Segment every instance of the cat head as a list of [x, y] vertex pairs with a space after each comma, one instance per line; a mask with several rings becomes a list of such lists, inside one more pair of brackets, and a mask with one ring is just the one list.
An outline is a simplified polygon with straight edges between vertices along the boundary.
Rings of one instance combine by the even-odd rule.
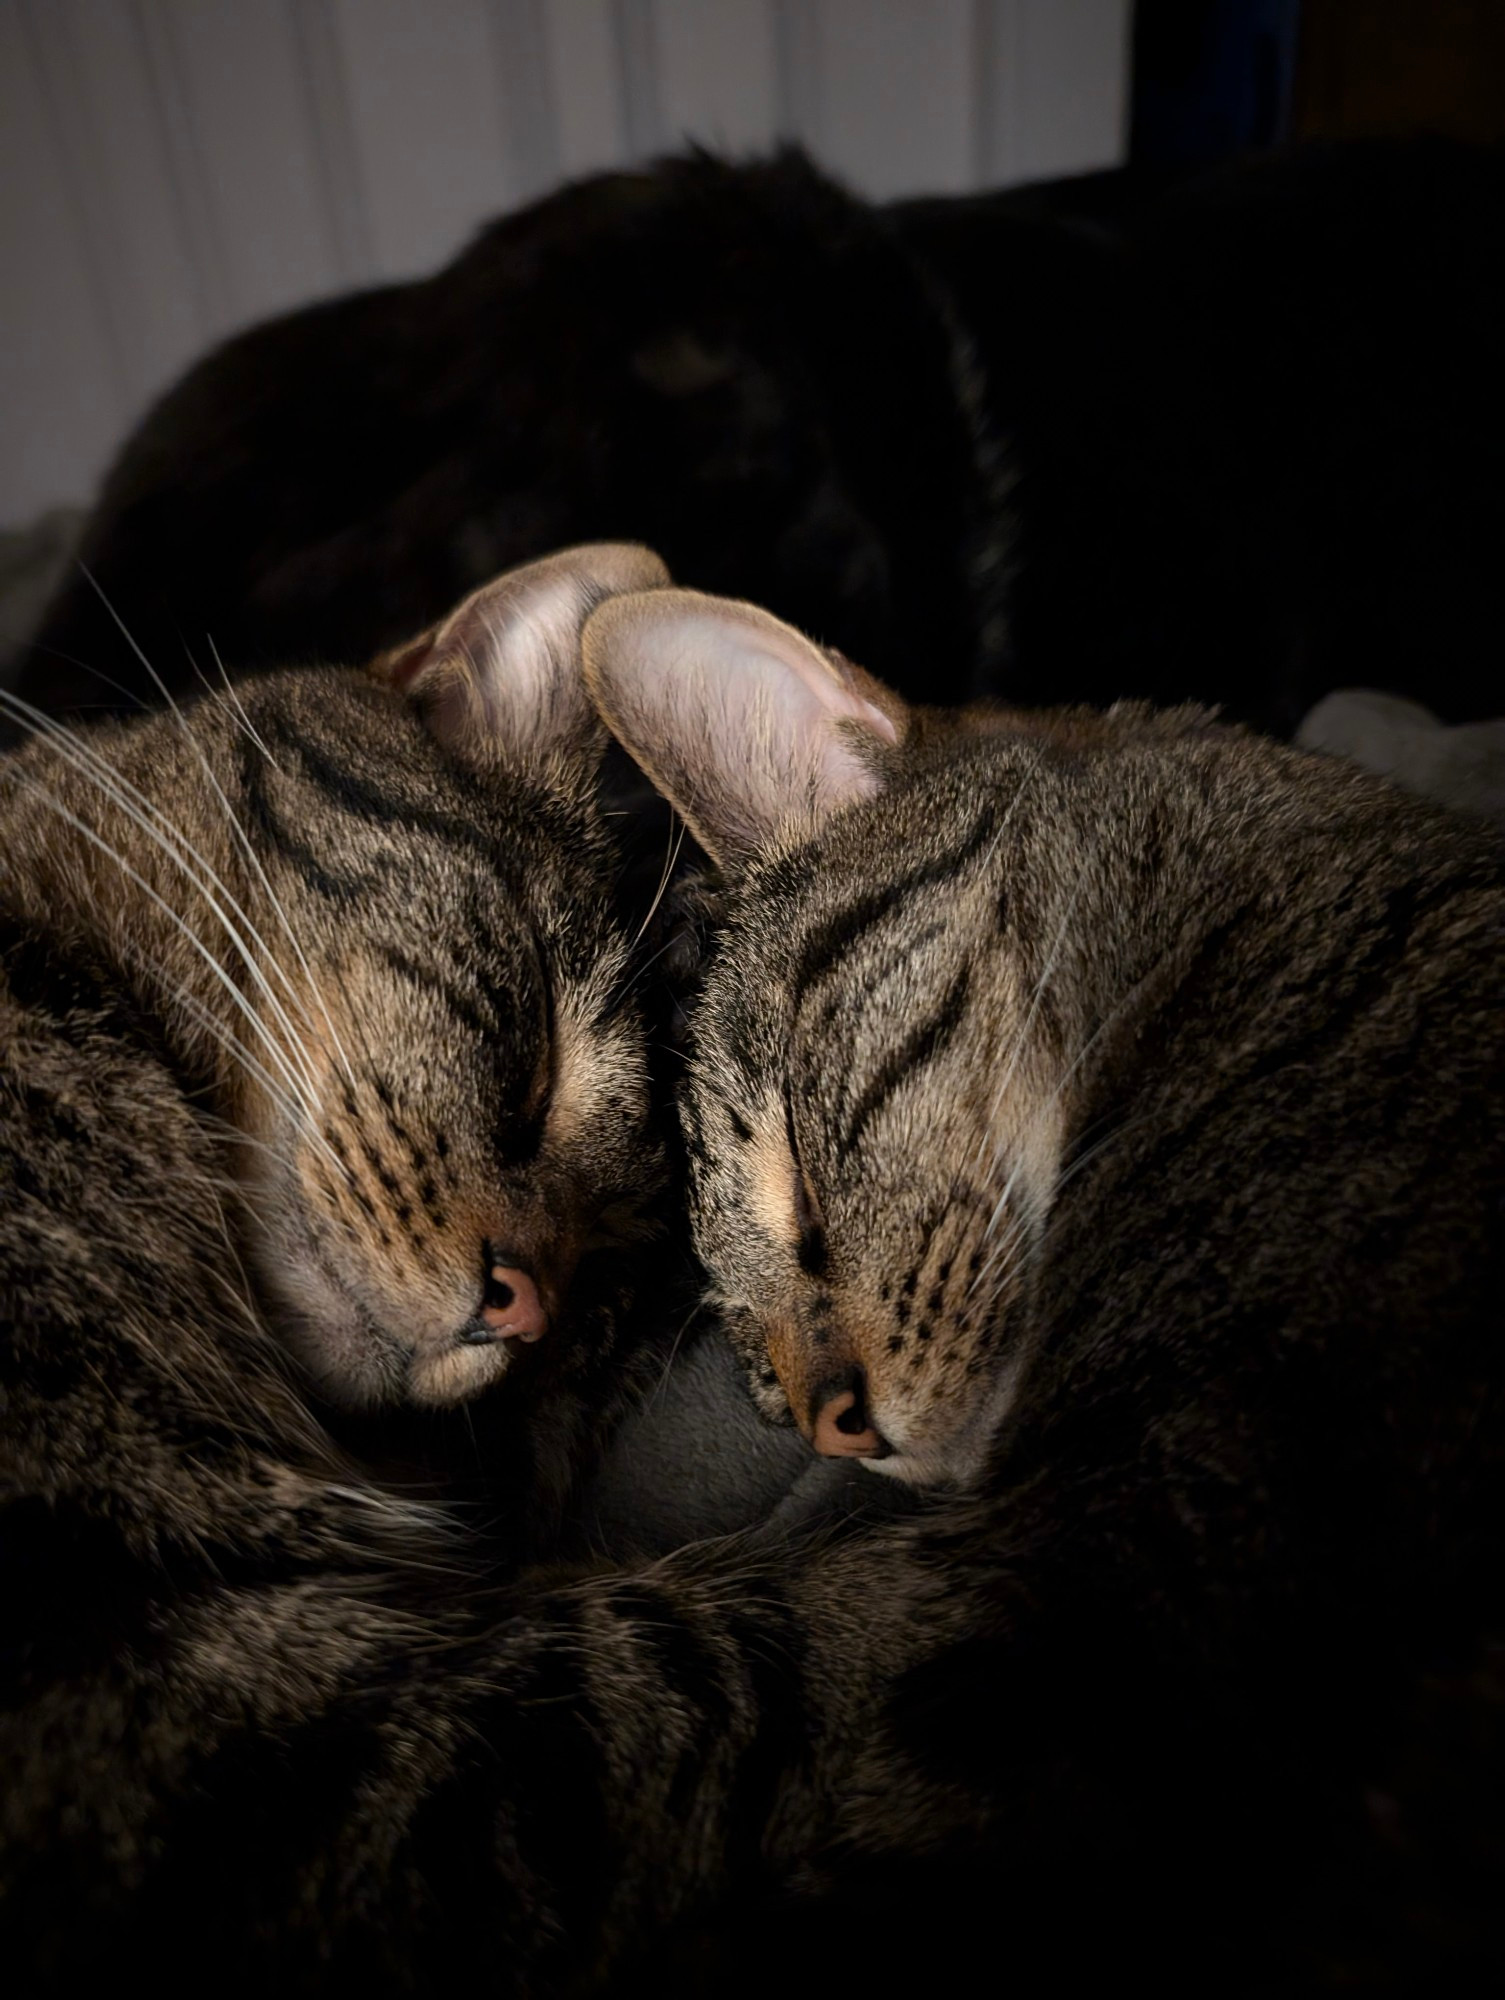
[[249, 1262], [278, 1329], [332, 1401], [458, 1403], [568, 1335], [572, 1280], [600, 1248], [646, 1228], [642, 1211], [662, 1178], [628, 941], [612, 912], [614, 853], [594, 785], [606, 736], [580, 686], [577, 636], [589, 610], [613, 592], [666, 583], [664, 567], [645, 549], [608, 545], [570, 550], [487, 584], [433, 630], [364, 671], [316, 668], [261, 678], [187, 711], [78, 741], [72, 811], [95, 832], [82, 848], [92, 910], [110, 927], [108, 940], [234, 1137]]
[[1060, 1082], [1066, 1024], [1049, 976], [1059, 895], [1018, 804], [1038, 755], [996, 722], [953, 723], [904, 706], [864, 674], [758, 609], [680, 591], [616, 599], [592, 615], [582, 644], [587, 683], [610, 727], [678, 809], [729, 879], [724, 918], [696, 1015], [684, 1102], [696, 1244], [765, 1414], [796, 1423], [816, 1447], [916, 1483], [970, 1479], [981, 1467], [1022, 1365], [1014, 1314], [1030, 1247], [1039, 1238], [1059, 1177], [1068, 1104]]

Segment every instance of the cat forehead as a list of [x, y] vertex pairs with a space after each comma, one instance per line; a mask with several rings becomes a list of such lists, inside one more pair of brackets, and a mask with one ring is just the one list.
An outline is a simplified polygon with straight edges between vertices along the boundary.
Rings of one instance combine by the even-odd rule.
[[755, 957], [776, 976], [803, 989], [814, 979], [839, 973], [857, 953], [877, 949], [904, 932], [971, 921], [969, 893], [999, 873], [1015, 784], [1005, 787], [979, 776], [960, 783], [952, 772], [944, 784], [919, 784], [853, 807], [792, 853], [775, 854], [750, 868], [740, 883], [731, 911], [736, 947], [729, 956], [725, 976], [733, 978]]
[[244, 692], [248, 736], [235, 743], [234, 777], [252, 833], [259, 830], [275, 853], [289, 861], [331, 842], [379, 856], [383, 879], [401, 876], [404, 858], [415, 864], [451, 853], [476, 868], [511, 880], [520, 891], [558, 871], [577, 876], [607, 867], [586, 762], [577, 773], [555, 759], [534, 766], [459, 768], [400, 696], [354, 672], [330, 669], [271, 676]]

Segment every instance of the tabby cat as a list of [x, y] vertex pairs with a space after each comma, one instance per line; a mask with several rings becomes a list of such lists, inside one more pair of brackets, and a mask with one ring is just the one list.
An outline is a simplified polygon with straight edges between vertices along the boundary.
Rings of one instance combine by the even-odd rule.
[[[64, 779], [39, 749], [12, 766], [7, 1027], [10, 1175], [4, 1217], [7, 1604], [21, 1614], [4, 1666], [3, 1952], [23, 1992], [149, 1973], [155, 1991], [426, 1992], [789, 1988], [947, 1973], [980, 1936], [1011, 1991], [1052, 1990], [1081, 1966], [1251, 1992], [1294, 1965], [1377, 1988], [1409, 1962], [1472, 1970], [1490, 1947], [1487, 1824], [1472, 1777], [1446, 1873], [1424, 1812], [1458, 1760], [1417, 1758], [1416, 1663], [1450, 1642], [1465, 1691], [1497, 1568], [1500, 859], [1483, 839], [1347, 773], [1179, 715], [943, 723], [918, 715], [761, 614], [657, 588], [606, 598], [584, 628], [599, 703], [727, 869], [727, 908], [700, 1005], [686, 1108], [700, 1243], [765, 1405], [932, 1495], [914, 1519], [776, 1545], [743, 1537], [634, 1569], [478, 1579], [463, 1542], [340, 1463], [285, 1374], [235, 1266], [236, 1151], [214, 1123], [213, 1038], [116, 946], [29, 781]], [[334, 674], [265, 684], [246, 712], [302, 806], [278, 821], [312, 900], [359, 868], [366, 882], [313, 962], [332, 1022], [296, 1038], [327, 1073], [370, 972], [357, 940], [398, 936], [454, 984], [474, 951], [505, 993], [529, 957], [514, 911], [571, 910], [593, 966], [621, 961], [589, 912], [593, 834], [558, 736], [529, 724], [527, 763], [488, 759], [456, 720], [515, 709], [445, 638], [395, 660], [443, 741], [426, 737], [392, 694]], [[579, 728], [542, 610], [501, 627], [528, 715]], [[363, 1119], [375, 1149], [436, 1141], [406, 1097], [424, 1019], [405, 988], [391, 1129]], [[505, 1372], [601, 1341], [582, 1262], [562, 1321]], [[253, 765], [224, 717], [197, 710], [193, 731], [224, 778]], [[498, 1221], [474, 1231], [460, 1325], [482, 1316]], [[500, 1166], [529, 1110], [556, 1137], [528, 1062], [513, 1073]], [[1390, 1902], [1384, 1840], [1398, 1826], [1425, 1864]], [[170, 727], [108, 739], [112, 758], [168, 754]], [[462, 1011], [443, 1039], [478, 1050]]]
[[[75, 737], [48, 725], [0, 768], [0, 1255], [7, 1937], [36, 1982], [66, 1984], [93, 1912], [151, 1892], [152, 1791], [196, 1792], [196, 1757], [227, 1781], [238, 1735], [308, 1717], [343, 1675], [401, 1676], [399, 1649], [430, 1629], [398, 1606], [437, 1565], [463, 1566], [434, 1497], [378, 1485], [336, 1441], [372, 1440], [375, 1409], [419, 1407], [421, 1423], [394, 1418], [380, 1434], [403, 1468], [461, 1439], [498, 1528], [485, 1545], [489, 1563], [544, 1530], [631, 1384], [662, 1367], [630, 1317], [631, 1243], [649, 1235], [663, 1178], [632, 954], [610, 906], [615, 856], [593, 791], [604, 735], [578, 683], [576, 634], [593, 602], [665, 575], [647, 550], [606, 546], [561, 554], [492, 584], [370, 676], [330, 668], [271, 678], [183, 713]], [[456, 1428], [442, 1414], [498, 1387]]]
[[808, 1966], [934, 1976], [939, 1945], [985, 1944], [1005, 1975], [1180, 1971], [1206, 1993], [1253, 1990], [1280, 1976], [1384, 1985], [1505, 1969], [1500, 1746], [1505, 1472], [1505, 859], [1495, 841], [1331, 762], [1300, 756], [1187, 709], [941, 716], [912, 711], [843, 660], [753, 607], [674, 590], [612, 599], [585, 627], [586, 676], [608, 722], [732, 878], [722, 930], [697, 1014], [685, 1103], [696, 1239], [760, 1404], [815, 1445], [913, 1485], [962, 1492], [825, 1579], [908, 1665], [847, 1786], [843, 1895], [800, 1942]]
[[[181, 713], [75, 736], [50, 728], [0, 765], [6, 835], [0, 879], [0, 1572], [0, 1945], [9, 1991], [26, 1996], [149, 1977], [153, 1991], [441, 1992], [463, 1979], [534, 1992], [621, 1949], [719, 1875], [725, 1850], [679, 1839], [685, 1776], [756, 1838], [767, 1801], [760, 1779], [729, 1802], [727, 1774], [762, 1757], [758, 1701], [773, 1624], [729, 1594], [726, 1568], [675, 1580], [689, 1632], [678, 1658], [651, 1613], [670, 1581], [606, 1580], [591, 1593], [555, 1574], [517, 1575], [542, 1530], [519, 1534], [511, 1507], [552, 1522], [633, 1389], [661, 1380], [677, 1256], [651, 1229], [664, 1173], [639, 1012], [642, 966], [612, 914], [612, 855], [593, 781], [605, 734], [587, 702], [575, 655], [583, 616], [605, 595], [666, 580], [646, 550], [604, 546], [564, 553], [499, 581], [367, 675], [326, 668], [279, 676]], [[460, 1411], [427, 1468], [453, 1469], [457, 1439], [491, 1455], [486, 1517], [378, 1477], [347, 1448], [358, 1407]], [[718, 1745], [699, 1741], [696, 1702], [714, 1703]]]

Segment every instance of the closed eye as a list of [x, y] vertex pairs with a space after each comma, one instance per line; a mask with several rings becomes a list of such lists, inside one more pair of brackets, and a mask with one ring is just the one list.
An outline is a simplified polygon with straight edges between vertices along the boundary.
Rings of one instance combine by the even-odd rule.
[[827, 1268], [828, 1250], [825, 1225], [816, 1194], [800, 1158], [795, 1133], [791, 1102], [786, 1098], [786, 1124], [792, 1171], [794, 1215], [798, 1232], [798, 1257], [801, 1267], [812, 1277], [822, 1276]]
[[555, 1047], [552, 1034], [548, 1034], [532, 1082], [522, 1108], [522, 1118], [529, 1125], [541, 1129], [546, 1120], [554, 1092], [555, 1078]]
[[543, 1043], [539, 1061], [523, 1114], [541, 1127], [550, 1107], [556, 1080], [556, 1033], [555, 998], [552, 983], [544, 974], [541, 978], [542, 991]]

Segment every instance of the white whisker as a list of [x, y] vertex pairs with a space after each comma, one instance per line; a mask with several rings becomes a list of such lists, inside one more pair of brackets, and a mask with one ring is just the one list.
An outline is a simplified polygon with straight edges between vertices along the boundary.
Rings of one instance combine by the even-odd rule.
[[658, 887], [649, 908], [632, 941], [632, 947], [636, 946], [646, 932], [666, 893], [684, 840], [685, 828], [684, 822], [675, 815], [671, 819], [670, 839], [666, 846], [666, 856]]
[[644, 1399], [643, 1408], [650, 1408], [666, 1390], [681, 1345], [687, 1332], [702, 1310], [702, 1304], [698, 1299], [688, 1313], [675, 1335], [658, 1382]]
[[[206, 757], [194, 739], [181, 712], [172, 704], [180, 725], [198, 750], [200, 760], [221, 803], [228, 823], [246, 859], [253, 869], [294, 954], [323, 1019], [349, 1083], [353, 1089], [357, 1080], [344, 1045], [336, 1029], [319, 985], [292, 927], [284, 906], [230, 801], [219, 784]], [[270, 756], [252, 728], [237, 696], [234, 707], [252, 741], [271, 762]], [[299, 1002], [306, 1021], [313, 1025], [306, 1006]], [[227, 691], [231, 685], [225, 674]], [[216, 659], [224, 674], [223, 664]]]
[[[1043, 754], [1028, 766], [1016, 789], [993, 840], [979, 862], [977, 869], [978, 881], [983, 882], [989, 881], [989, 871], [1011, 822], [1025, 793], [1044, 761]], [[989, 1131], [1002, 1101], [1002, 1086], [996, 1095], [992, 1114], [985, 1125], [972, 1161], [972, 1168], [975, 1173], [981, 1168]]]
[[619, 998], [624, 1000], [642, 980], [653, 964], [672, 948], [674, 942], [672, 938], [647, 957], [637, 968], [621, 989]]
[[[1085, 882], [1086, 872], [1084, 868], [1061, 921], [1050, 951], [1037, 979], [1033, 995], [1021, 1027], [1016, 1031], [1007, 1067], [995, 1093], [992, 1108], [984, 1128], [983, 1145], [992, 1129], [1029, 1041], [1030, 1035], [1076, 911]], [[996, 1142], [992, 1164], [996, 1163], [1001, 1142]]]
[[[317, 1093], [316, 1080], [301, 1041], [242, 935], [213, 892], [216, 886], [265, 953], [266, 944], [221, 879], [182, 832], [124, 776], [71, 731], [6, 690], [0, 689], [0, 705], [28, 722], [33, 731], [49, 740], [67, 763], [89, 780], [184, 873], [205, 899], [300, 1056], [304, 1071], [299, 1082], [288, 1059], [259, 1018], [249, 1016], [297, 1096], [305, 1086]], [[102, 850], [124, 865], [123, 860], [108, 843], [98, 842]], [[205, 949], [195, 933], [182, 925], [201, 950]], [[44, 786], [37, 788], [51, 800]]]
[[[193, 751], [220, 804], [229, 825], [269, 894], [270, 887], [259, 859], [255, 854], [206, 754], [165, 682], [149, 660], [88, 568], [80, 562], [80, 567], [116, 625], [161, 694], [188, 745]], [[269, 966], [277, 975], [294, 1004], [312, 1026], [306, 1004], [246, 914], [234, 901], [224, 883], [216, 876], [216, 882], [251, 935], [260, 946]], [[317, 1079], [306, 1049], [291, 1020], [262, 981], [269, 1003], [275, 1008], [305, 1072], [305, 1079], [316, 1091]], [[283, 917], [284, 928], [302, 961], [302, 955]], [[355, 1081], [343, 1051], [339, 1051], [350, 1081]], [[210, 873], [209, 864], [196, 854], [201, 866]], [[334, 1031], [325, 1014], [332, 1036]]]
[[[1096, 1026], [1063, 1072], [1050, 1094], [1038, 1108], [1025, 1133], [1031, 1137], [1042, 1119], [1052, 1111], [1088, 1056], [1107, 1032], [1119, 1022], [1141, 993], [1147, 982], [1155, 976], [1181, 946], [1177, 940], [1160, 953], [1152, 965]], [[985, 1233], [985, 1240], [990, 1237], [1001, 1212], [1008, 1203], [1028, 1150], [1027, 1145], [1020, 1148], [1020, 1160], [1008, 1178]], [[1077, 1162], [1058, 1180], [1052, 1192], [1052, 1201], [1073, 1174], [1100, 1150], [1099, 1145]], [[974, 1279], [974, 1285], [981, 1280], [994, 1260], [991, 1256]], [[1120, 1132], [1130, 1128], [1125, 1125], [1115, 1129]]]
[[214, 686], [202, 669], [190, 647], [184, 642], [185, 655], [202, 690], [204, 696], [214, 708], [244, 734], [240, 721], [220, 690]]
[[[224, 1027], [201, 1001], [181, 988], [173, 990], [164, 968], [137, 952], [137, 960], [154, 974], [170, 992], [170, 1003], [181, 1008], [200, 1029], [221, 1045], [295, 1125], [307, 1125], [306, 1107], [291, 1098], [264, 1067], [229, 1030]], [[283, 1157], [273, 1148], [245, 1133], [229, 1121], [201, 1110], [200, 1115], [213, 1118], [224, 1127], [225, 1135], [261, 1151], [280, 1165], [285, 1164]], [[337, 1168], [341, 1164], [319, 1134], [312, 1135]], [[350, 1178], [348, 1169], [344, 1169], [345, 1178]]]
[[285, 1063], [280, 1048], [222, 966], [182, 916], [169, 905], [157, 890], [105, 839], [70, 810], [48, 788], [27, 776], [22, 781], [47, 807], [103, 854], [156, 905], [199, 955], [264, 1044], [286, 1077], [285, 1101], [306, 1135], [326, 1152], [338, 1171], [344, 1171], [314, 1123], [310, 1105], [302, 1098], [294, 1072]]
[[[1073, 1179], [1129, 1133], [1152, 1121], [1157, 1114], [1153, 1110], [1138, 1117], [1117, 1123], [1098, 1140], [1081, 1152], [1061, 1175], [1053, 1192], [1053, 1202]], [[1059, 1225], [1060, 1209], [1056, 1207], [1039, 1236], [1030, 1246], [1033, 1256], [1040, 1257]], [[1016, 1267], [1006, 1261], [995, 1282], [994, 1299]], [[1016, 1247], [1023, 1232], [1022, 1222], [1016, 1221], [1013, 1234], [1004, 1244], [1005, 1253]], [[984, 1314], [992, 1310], [994, 1301], [990, 1301], [983, 1309]]]
[[228, 700], [232, 704], [246, 734], [271, 767], [280, 773], [280, 769], [261, 736], [252, 723], [228, 673], [212, 635], [206, 633], [205, 638], [220, 674]]

